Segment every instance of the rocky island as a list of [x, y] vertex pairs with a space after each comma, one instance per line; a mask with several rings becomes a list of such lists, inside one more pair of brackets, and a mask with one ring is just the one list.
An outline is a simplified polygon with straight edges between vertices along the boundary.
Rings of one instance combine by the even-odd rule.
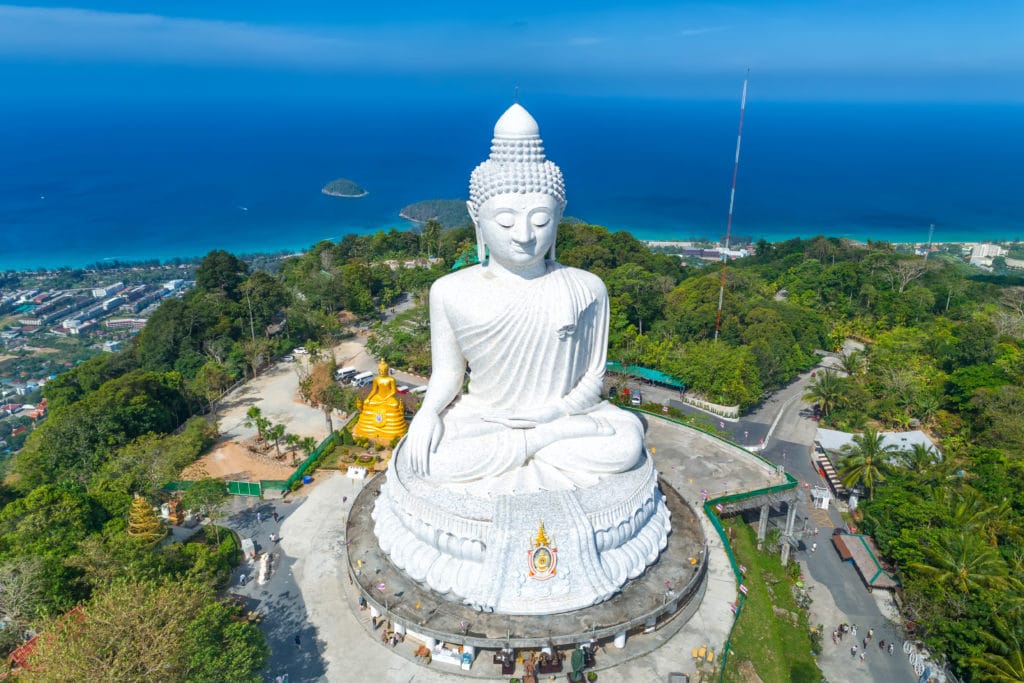
[[338, 178], [327, 183], [321, 190], [323, 194], [336, 197], [356, 198], [368, 195], [367, 191], [354, 181], [344, 178]]
[[433, 199], [419, 202], [409, 205], [401, 210], [400, 217], [418, 224], [422, 224], [431, 219], [435, 219], [445, 228], [461, 227], [470, 224], [471, 220], [467, 209], [465, 200], [459, 199]]

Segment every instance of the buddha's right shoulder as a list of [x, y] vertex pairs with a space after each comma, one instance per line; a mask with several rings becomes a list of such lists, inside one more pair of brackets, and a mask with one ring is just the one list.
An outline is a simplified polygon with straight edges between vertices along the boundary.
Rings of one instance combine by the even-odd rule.
[[479, 277], [479, 265], [468, 267], [441, 277], [431, 285], [430, 294], [432, 298], [438, 298], [445, 299], [457, 295], [460, 291], [463, 292], [468, 285], [477, 281]]

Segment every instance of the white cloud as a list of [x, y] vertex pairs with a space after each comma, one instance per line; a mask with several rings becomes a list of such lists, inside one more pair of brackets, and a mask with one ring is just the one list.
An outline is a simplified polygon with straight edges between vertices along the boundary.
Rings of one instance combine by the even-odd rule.
[[361, 53], [358, 41], [316, 32], [238, 22], [170, 17], [152, 14], [117, 13], [69, 8], [49, 8], [0, 5], [0, 53], [20, 56], [95, 59], [126, 58], [152, 62], [245, 64], [266, 63], [317, 65], [341, 64]]
[[677, 32], [677, 35], [682, 36], [694, 36], [703, 35], [711, 33], [716, 33], [728, 30], [732, 27], [728, 26], [709, 26], [707, 27], [691, 27], [682, 29]]

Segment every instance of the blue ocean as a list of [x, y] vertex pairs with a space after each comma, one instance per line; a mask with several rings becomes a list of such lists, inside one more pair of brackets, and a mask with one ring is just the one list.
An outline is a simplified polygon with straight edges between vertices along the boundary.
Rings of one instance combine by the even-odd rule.
[[[411, 227], [397, 215], [404, 205], [424, 199], [466, 197], [469, 172], [488, 155], [492, 126], [509, 102], [468, 100], [433, 103], [305, 100], [212, 106], [151, 106], [12, 107], [0, 117], [0, 269], [85, 265], [102, 260], [191, 257], [218, 247], [238, 253], [305, 249], [320, 240], [340, 238], [344, 233]], [[761, 102], [752, 94], [747, 107], [732, 233], [773, 240], [822, 234], [865, 240], [925, 241], [932, 223], [936, 241], [1024, 238], [1020, 161], [1024, 154], [1024, 105]], [[568, 215], [648, 239], [718, 238], [724, 235], [739, 113], [738, 101], [711, 102], [543, 96], [521, 100], [540, 123], [549, 157], [562, 167], [567, 180]], [[356, 199], [323, 196], [319, 188], [334, 177], [352, 178], [370, 192]]]

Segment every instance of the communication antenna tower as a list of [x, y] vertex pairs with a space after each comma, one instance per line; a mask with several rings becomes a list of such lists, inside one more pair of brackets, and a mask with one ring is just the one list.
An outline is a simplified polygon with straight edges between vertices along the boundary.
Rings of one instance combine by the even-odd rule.
[[930, 224], [928, 240], [926, 251], [924, 258], [927, 260], [930, 254], [932, 246], [933, 235], [934, 231], [934, 223]]
[[720, 288], [716, 318], [714, 340], [718, 341], [722, 314], [728, 257], [727, 253], [730, 245], [731, 231], [736, 185], [740, 155], [742, 133], [749, 76], [749, 68], [743, 84], [739, 122], [732, 180], [724, 250], [722, 254], [722, 266], [720, 278]]

